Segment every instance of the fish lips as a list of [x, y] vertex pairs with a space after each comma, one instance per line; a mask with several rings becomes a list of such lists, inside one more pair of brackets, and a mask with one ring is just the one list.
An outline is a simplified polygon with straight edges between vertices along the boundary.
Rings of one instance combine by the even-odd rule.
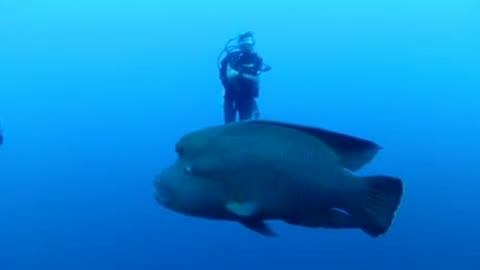
[[154, 193], [154, 197], [158, 204], [159, 203], [161, 205], [168, 206], [172, 201], [172, 200], [171, 196], [170, 196], [161, 190], [156, 190]]

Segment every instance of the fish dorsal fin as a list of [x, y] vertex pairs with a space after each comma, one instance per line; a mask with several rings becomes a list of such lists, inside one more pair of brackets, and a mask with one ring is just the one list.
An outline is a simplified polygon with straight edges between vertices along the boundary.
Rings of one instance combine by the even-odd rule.
[[350, 170], [355, 171], [360, 169], [374, 158], [377, 152], [382, 148], [374, 142], [359, 138], [344, 134], [331, 131], [324, 129], [313, 127], [281, 122], [265, 120], [253, 120], [247, 122], [252, 123], [263, 124], [279, 126], [294, 129], [306, 133], [322, 141], [332, 149], [340, 158], [341, 165]]

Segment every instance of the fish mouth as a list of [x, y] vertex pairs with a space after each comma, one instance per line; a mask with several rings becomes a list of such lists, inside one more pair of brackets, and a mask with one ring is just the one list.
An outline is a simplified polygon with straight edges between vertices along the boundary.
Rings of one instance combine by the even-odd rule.
[[166, 193], [158, 190], [154, 192], [154, 197], [157, 202], [162, 205], [165, 205], [171, 202], [172, 201]]

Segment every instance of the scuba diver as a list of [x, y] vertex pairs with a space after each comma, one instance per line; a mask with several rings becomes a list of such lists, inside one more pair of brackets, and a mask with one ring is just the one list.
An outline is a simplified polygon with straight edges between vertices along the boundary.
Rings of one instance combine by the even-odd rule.
[[[238, 111], [240, 121], [255, 119], [259, 119], [259, 111], [257, 103], [255, 99], [259, 97], [259, 77], [261, 73], [269, 71], [271, 67], [263, 63], [263, 59], [254, 51], [255, 39], [252, 32], [246, 32], [235, 38], [228, 40], [223, 51], [220, 54], [217, 61], [220, 79], [224, 88], [223, 97], [224, 119], [225, 123], [235, 122]], [[230, 45], [231, 41], [237, 41], [237, 45]], [[225, 52], [226, 55], [221, 62], [219, 60]]]
[[0, 147], [3, 143], [3, 134], [1, 126], [0, 129]]

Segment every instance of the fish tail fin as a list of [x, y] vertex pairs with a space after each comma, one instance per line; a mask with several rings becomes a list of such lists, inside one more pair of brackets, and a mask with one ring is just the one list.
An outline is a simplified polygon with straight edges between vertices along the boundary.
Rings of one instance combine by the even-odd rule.
[[365, 189], [363, 193], [362, 200], [359, 205], [361, 209], [358, 216], [360, 223], [360, 227], [364, 232], [373, 237], [377, 237], [387, 232], [392, 223], [403, 195], [403, 184], [401, 180], [397, 178], [386, 176], [370, 176], [359, 179], [365, 183]]

